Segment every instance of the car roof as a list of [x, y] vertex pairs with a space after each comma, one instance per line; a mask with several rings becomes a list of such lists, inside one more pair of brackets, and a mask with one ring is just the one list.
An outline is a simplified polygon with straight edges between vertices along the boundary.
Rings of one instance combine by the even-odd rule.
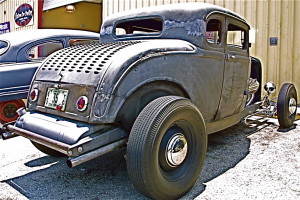
[[125, 11], [115, 14], [107, 18], [108, 25], [111, 22], [118, 20], [141, 16], [158, 15], [165, 16], [165, 19], [169, 19], [168, 20], [172, 19], [176, 20], [181, 21], [181, 18], [185, 18], [189, 16], [184, 14], [185, 13], [193, 14], [194, 15], [198, 13], [198, 16], [207, 17], [211, 14], [214, 13], [223, 13], [223, 14], [231, 16], [247, 24], [247, 23], [244, 18], [237, 14], [232, 11], [229, 10], [222, 7], [207, 3], [195, 2], [189, 2], [191, 3], [186, 3], [168, 4], [156, 6], [146, 7], [133, 10]]
[[[110, 42], [114, 41], [119, 40], [142, 39], [158, 38], [163, 39], [179, 39], [191, 42], [193, 45], [201, 46], [203, 42], [203, 30], [205, 30], [206, 20], [213, 14], [218, 14], [228, 16], [237, 20], [242, 23], [250, 29], [250, 27], [247, 23], [242, 17], [235, 13], [227, 9], [212, 4], [196, 2], [197, 3], [187, 3], [169, 4], [138, 9], [118, 13], [107, 18], [102, 25], [100, 33], [100, 42]], [[152, 19], [160, 18], [163, 24], [163, 28], [160, 35], [152, 34], [154, 35], [148, 35], [141, 37], [115, 37], [115, 29], [118, 23], [120, 23], [137, 19], [143, 20], [148, 18], [154, 18]]]
[[95, 39], [99, 38], [99, 33], [77, 30], [57, 29], [37, 29], [33, 30], [26, 30], [18, 31], [2, 34], [0, 36], [0, 40], [9, 41], [12, 46], [29, 43], [33, 41], [34, 41], [45, 38], [66, 37], [82, 37], [95, 38]]

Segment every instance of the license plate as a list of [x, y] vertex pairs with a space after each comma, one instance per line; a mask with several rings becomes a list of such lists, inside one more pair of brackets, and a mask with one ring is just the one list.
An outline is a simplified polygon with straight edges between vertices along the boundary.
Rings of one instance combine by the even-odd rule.
[[63, 111], [65, 110], [68, 93], [68, 90], [59, 89], [55, 88], [48, 88], [46, 96], [45, 104], [45, 108], [46, 107], [50, 108], [55, 109], [57, 109], [58, 104], [60, 106], [60, 110]]

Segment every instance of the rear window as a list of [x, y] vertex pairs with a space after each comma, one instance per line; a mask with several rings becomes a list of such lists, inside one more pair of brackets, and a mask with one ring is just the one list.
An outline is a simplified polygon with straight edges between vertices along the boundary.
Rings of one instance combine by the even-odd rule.
[[1, 55], [7, 50], [9, 46], [8, 42], [4, 41], [0, 41], [0, 55]]
[[147, 19], [138, 19], [119, 22], [116, 26], [115, 30], [115, 34], [117, 37], [136, 36], [158, 35], [162, 32], [163, 24], [162, 19], [160, 18], [149, 18]]
[[99, 40], [93, 39], [70, 39], [69, 41], [69, 45], [72, 46], [79, 45], [92, 44], [99, 43]]
[[34, 46], [27, 51], [27, 56], [29, 59], [30, 60], [38, 60], [43, 59], [48, 56], [54, 52], [59, 50], [63, 48], [63, 43], [60, 41], [50, 41]]

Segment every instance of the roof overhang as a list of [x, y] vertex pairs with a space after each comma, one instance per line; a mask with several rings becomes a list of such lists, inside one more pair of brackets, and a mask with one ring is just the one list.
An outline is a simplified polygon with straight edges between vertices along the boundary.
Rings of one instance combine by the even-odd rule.
[[102, 3], [102, 0], [63, 0], [65, 1], [57, 0], [44, 0], [43, 7], [43, 11], [45, 11], [56, 8], [71, 4], [77, 3], [80, 2], [85, 2], [98, 3]]

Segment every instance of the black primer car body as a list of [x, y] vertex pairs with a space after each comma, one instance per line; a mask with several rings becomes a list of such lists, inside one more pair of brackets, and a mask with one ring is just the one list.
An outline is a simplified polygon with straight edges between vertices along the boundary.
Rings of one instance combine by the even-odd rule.
[[[136, 13], [107, 20], [103, 25], [100, 38], [102, 44], [68, 49], [61, 51], [46, 60], [35, 77], [32, 88], [39, 87], [45, 92], [50, 83], [60, 83], [61, 88], [78, 91], [75, 85], [83, 85], [91, 91], [83, 93], [71, 92], [76, 94], [75, 99], [82, 95], [87, 95], [90, 101], [89, 107], [94, 107], [83, 112], [78, 112], [70, 102], [67, 106], [66, 112], [62, 113], [47, 108], [48, 113], [86, 122], [93, 123], [115, 123], [116, 119], [128, 116], [128, 110], [136, 114], [148, 103], [159, 96], [170, 95], [177, 95], [190, 98], [200, 110], [206, 122], [212, 122], [243, 111], [246, 100], [247, 83], [250, 70], [250, 60], [248, 50], [241, 50], [225, 52], [225, 43], [218, 48], [212, 47], [206, 42], [205, 30], [208, 14], [226, 16], [222, 14], [214, 14], [217, 8], [203, 5], [199, 8], [191, 9], [174, 9], [168, 13], [163, 9], [156, 12], [149, 10], [139, 14], [142, 19], [146, 16], [150, 18], [160, 16], [164, 24], [162, 32], [157, 35], [147, 35], [123, 37], [117, 37], [112, 31], [117, 22], [130, 18], [139, 19]], [[129, 105], [130, 109], [126, 108], [126, 116], [118, 112], [129, 103], [127, 100], [133, 95], [139, 95], [133, 99], [132, 104], [142, 104], [135, 112], [135, 106]], [[43, 98], [34, 103], [30, 103], [28, 108], [43, 112], [46, 110], [36, 105], [43, 105]], [[151, 91], [147, 92], [147, 96], [140, 94], [139, 90], [145, 91], [146, 85], [151, 85]], [[237, 23], [246, 22], [232, 13]], [[237, 57], [234, 61], [226, 58], [234, 53]], [[219, 8], [229, 17], [230, 12]], [[245, 30], [249, 29], [248, 25], [243, 24]], [[54, 67], [50, 66], [55, 63]], [[229, 92], [224, 91], [223, 88]]]
[[[123, 13], [106, 20], [101, 28], [100, 43], [63, 49], [48, 57], [36, 73], [31, 85], [31, 92], [28, 101], [28, 111], [19, 110], [19, 118], [14, 126], [8, 124], [7, 129], [32, 140], [37, 148], [46, 153], [57, 156], [64, 154], [69, 156], [68, 165], [72, 167], [92, 159], [114, 149], [128, 141], [127, 152], [127, 163], [129, 176], [137, 189], [146, 196], [156, 199], [173, 199], [182, 196], [192, 187], [200, 172], [205, 158], [207, 139], [207, 134], [221, 130], [233, 125], [260, 108], [260, 97], [261, 65], [258, 59], [249, 57], [249, 26], [243, 18], [228, 10], [208, 4], [198, 3], [161, 6]], [[289, 84], [286, 88], [289, 99], [290, 117], [294, 118], [296, 100], [293, 87]]]

